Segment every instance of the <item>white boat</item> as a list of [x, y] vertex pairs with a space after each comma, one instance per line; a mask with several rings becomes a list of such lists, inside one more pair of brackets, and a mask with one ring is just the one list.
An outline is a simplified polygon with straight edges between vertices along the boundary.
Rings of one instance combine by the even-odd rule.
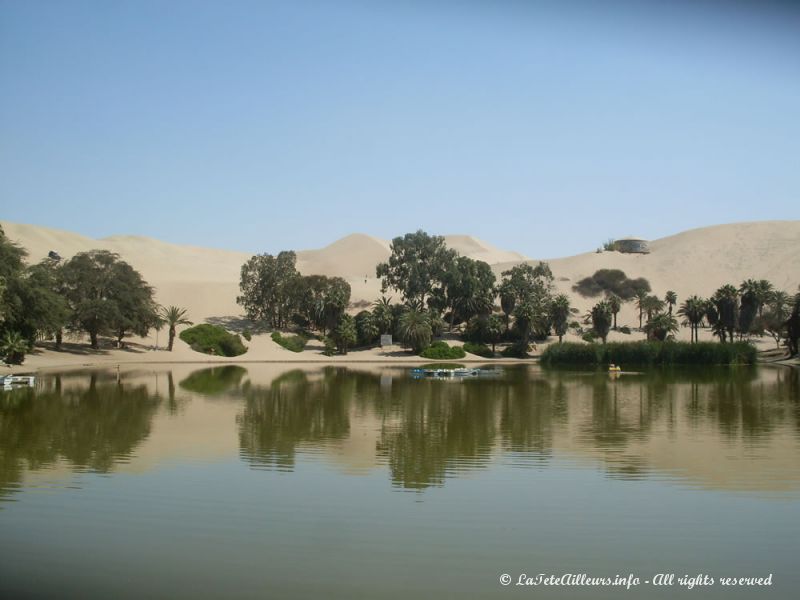
[[27, 375], [8, 375], [0, 377], [0, 384], [5, 389], [10, 389], [14, 385], [20, 385], [33, 386], [35, 383], [35, 377]]

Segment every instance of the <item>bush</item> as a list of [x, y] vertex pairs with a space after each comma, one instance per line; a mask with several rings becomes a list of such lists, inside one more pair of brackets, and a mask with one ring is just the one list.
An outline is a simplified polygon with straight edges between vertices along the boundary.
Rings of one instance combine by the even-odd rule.
[[336, 344], [334, 340], [328, 336], [322, 337], [322, 340], [324, 345], [323, 354], [327, 356], [333, 356], [336, 351]]
[[476, 343], [470, 342], [466, 342], [463, 346], [463, 348], [466, 352], [486, 358], [493, 358], [494, 354], [492, 350], [487, 346], [483, 344]]
[[594, 331], [587, 331], [582, 335], [582, 339], [584, 342], [591, 343], [595, 342], [597, 340], [597, 336]]
[[302, 352], [308, 340], [305, 336], [299, 335], [283, 337], [279, 332], [273, 332], [271, 335], [271, 339], [283, 347], [293, 352]]
[[754, 364], [756, 360], [756, 348], [747, 342], [729, 343], [703, 342], [699, 343], [639, 341], [641, 342], [618, 342], [603, 344], [592, 344], [570, 343], [554, 344], [545, 349], [541, 359], [544, 365], [597, 365], [616, 364], [644, 366], [657, 365], [733, 365]]
[[466, 356], [464, 349], [460, 346], [456, 346], [450, 347], [445, 341], [436, 341], [420, 353], [420, 357], [431, 359], [460, 359]]
[[630, 327], [626, 326], [621, 326], [623, 327], [619, 327], [618, 330], [619, 332], [626, 335], [630, 335], [631, 334], [631, 330]]
[[625, 300], [629, 300], [635, 296], [638, 291], [642, 290], [649, 293], [651, 289], [649, 282], [643, 278], [630, 279], [623, 271], [616, 269], [599, 269], [591, 276], [580, 280], [573, 286], [573, 290], [585, 297], [596, 297], [603, 293], [613, 293]]
[[230, 333], [221, 327], [209, 324], [201, 324], [182, 331], [179, 337], [190, 346], [193, 350], [211, 355], [232, 357], [244, 354], [247, 350], [238, 335]]
[[501, 353], [502, 356], [508, 358], [528, 358], [528, 345], [520, 342], [516, 342], [502, 350]]
[[249, 329], [245, 329], [242, 333], [242, 337], [249, 342], [252, 338], [252, 334]]

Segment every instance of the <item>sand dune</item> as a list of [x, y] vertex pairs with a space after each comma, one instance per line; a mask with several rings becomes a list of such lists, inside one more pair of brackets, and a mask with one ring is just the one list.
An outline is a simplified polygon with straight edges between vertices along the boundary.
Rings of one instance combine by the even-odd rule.
[[[654, 292], [662, 296], [670, 288], [681, 298], [691, 294], [709, 295], [720, 285], [727, 282], [739, 283], [746, 278], [765, 278], [787, 291], [795, 291], [800, 280], [800, 221], [772, 221], [723, 225], [692, 230], [650, 242], [652, 253], [648, 255], [632, 255], [615, 252], [589, 253], [549, 260], [560, 290], [569, 293], [578, 309], [584, 310], [597, 300], [580, 298], [570, 290], [575, 282], [601, 268], [620, 268], [632, 277], [645, 277], [650, 280]], [[31, 263], [44, 258], [51, 249], [65, 258], [95, 247], [117, 252], [137, 269], [156, 288], [158, 302], [186, 306], [196, 321], [214, 317], [235, 317], [241, 312], [236, 302], [240, 266], [250, 257], [246, 253], [173, 244], [145, 237], [117, 235], [97, 240], [73, 233], [36, 226], [2, 222], [7, 235], [27, 249]], [[380, 293], [380, 283], [375, 277], [375, 265], [390, 255], [389, 241], [363, 234], [352, 234], [320, 249], [298, 251], [298, 269], [305, 274], [313, 273], [345, 277], [352, 286], [354, 303], [374, 300]], [[491, 263], [497, 274], [526, 259], [522, 254], [500, 250], [490, 244], [466, 235], [445, 235], [446, 243], [464, 255]], [[622, 312], [623, 322], [634, 322], [634, 309], [629, 304]]]

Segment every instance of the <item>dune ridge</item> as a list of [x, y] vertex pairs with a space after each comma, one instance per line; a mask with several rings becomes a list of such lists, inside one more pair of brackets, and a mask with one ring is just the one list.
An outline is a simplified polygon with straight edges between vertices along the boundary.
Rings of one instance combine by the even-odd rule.
[[[686, 231], [650, 242], [651, 255], [635, 255], [616, 252], [592, 252], [549, 260], [559, 290], [570, 294], [576, 307], [583, 311], [597, 300], [579, 297], [570, 290], [575, 282], [601, 268], [620, 268], [632, 277], [645, 277], [651, 282], [654, 292], [661, 295], [668, 289], [676, 291], [680, 299], [690, 294], [710, 295], [719, 285], [727, 282], [738, 283], [747, 278], [768, 279], [781, 289], [795, 292], [800, 279], [800, 221], [765, 221], [711, 226]], [[40, 260], [52, 249], [67, 258], [79, 252], [97, 248], [115, 252], [134, 266], [156, 289], [157, 300], [163, 304], [175, 304], [188, 307], [195, 320], [238, 315], [242, 312], [235, 301], [241, 265], [251, 256], [247, 253], [175, 244], [137, 235], [115, 235], [95, 240], [76, 233], [43, 227], [1, 221], [7, 236], [27, 249], [31, 263]], [[351, 285], [353, 303], [371, 302], [380, 294], [380, 282], [375, 276], [375, 266], [390, 256], [390, 242], [362, 233], [354, 233], [318, 249], [297, 251], [298, 268], [301, 273], [344, 277]], [[446, 243], [463, 255], [488, 262], [499, 277], [500, 272], [524, 261], [538, 262], [519, 253], [503, 250], [469, 235], [446, 235]], [[625, 310], [634, 311], [629, 304]]]

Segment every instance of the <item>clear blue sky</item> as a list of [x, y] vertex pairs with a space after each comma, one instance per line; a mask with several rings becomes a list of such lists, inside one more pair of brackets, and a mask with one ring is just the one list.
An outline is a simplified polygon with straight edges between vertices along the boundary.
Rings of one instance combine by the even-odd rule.
[[105, 1], [0, 0], [0, 218], [72, 230], [95, 237], [121, 233], [147, 235], [176, 242], [252, 251], [311, 248], [358, 230], [387, 238], [420, 228], [436, 233], [468, 233], [542, 259], [590, 250], [608, 238], [632, 233], [654, 238], [698, 226], [743, 220], [800, 219], [800, 2], [760, 1], [433, 1]]

